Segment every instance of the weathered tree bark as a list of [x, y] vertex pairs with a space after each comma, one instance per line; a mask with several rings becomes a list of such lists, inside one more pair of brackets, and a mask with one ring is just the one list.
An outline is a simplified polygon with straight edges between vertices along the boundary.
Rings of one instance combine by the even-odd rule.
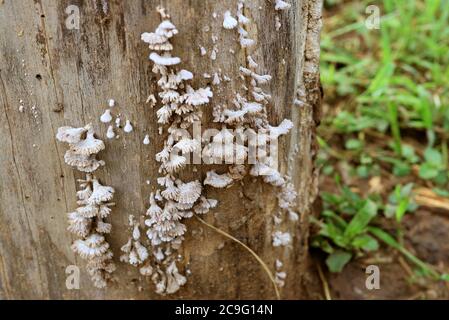
[[[195, 74], [195, 86], [204, 85], [210, 80], [202, 78], [203, 73], [216, 72], [219, 68], [234, 80], [238, 77], [238, 67], [246, 64], [245, 57], [249, 52], [258, 61], [260, 70], [273, 76], [267, 91], [272, 94], [272, 106], [269, 111], [269, 122], [276, 125], [285, 118], [291, 119], [295, 126], [289, 134], [281, 139], [280, 170], [292, 177], [298, 192], [299, 222], [286, 222], [284, 228], [294, 235], [290, 248], [273, 248], [272, 243], [272, 215], [277, 205], [275, 188], [264, 184], [261, 179], [246, 178], [243, 183], [224, 190], [207, 189], [207, 196], [219, 199], [219, 206], [203, 218], [247, 244], [274, 270], [275, 258], [281, 258], [287, 273], [286, 284], [281, 290], [282, 298], [305, 298], [304, 284], [307, 262], [308, 219], [317, 187], [313, 162], [315, 151], [315, 128], [318, 122], [321, 96], [318, 71], [321, 4], [319, 0], [291, 0], [292, 7], [285, 11], [274, 11], [274, 0], [245, 1], [245, 14], [253, 20], [248, 32], [258, 43], [246, 52], [239, 48], [236, 31], [223, 31], [222, 15], [227, 9], [235, 12], [237, 0], [166, 0], [99, 1], [0, 0], [0, 223], [0, 299], [158, 299], [151, 281], [140, 276], [137, 269], [117, 262], [121, 247], [128, 238], [127, 220], [129, 214], [142, 215], [148, 206], [148, 197], [158, 176], [154, 155], [162, 148], [162, 139], [157, 133], [156, 108], [151, 109], [145, 102], [149, 94], [156, 92], [156, 82], [148, 56], [148, 47], [140, 41], [140, 33], [154, 30], [160, 21], [156, 6], [163, 5], [180, 32], [173, 40], [176, 55], [182, 58], [182, 66]], [[108, 164], [95, 173], [102, 181], [116, 189], [115, 204], [110, 218], [113, 228], [109, 238], [118, 266], [114, 283], [104, 290], [95, 289], [83, 270], [84, 262], [69, 249], [73, 238], [67, 231], [67, 213], [75, 208], [76, 179], [84, 177], [64, 163], [63, 156], [66, 147], [55, 140], [56, 129], [62, 125], [82, 126], [92, 121], [99, 137], [105, 138], [107, 127], [98, 121], [110, 97], [116, 100], [123, 119], [130, 119], [136, 129], [130, 134], [122, 134], [118, 140], [105, 140], [106, 146], [100, 157]], [[191, 218], [183, 247], [181, 267], [188, 266], [192, 273], [184, 287], [170, 298], [213, 299], [275, 299], [274, 287], [260, 265], [244, 248]], [[73, 264], [81, 266], [81, 290], [67, 290], [65, 268]], [[72, 3], [80, 8], [80, 30], [67, 30], [65, 8]], [[212, 103], [224, 103], [231, 99], [235, 84], [231, 82], [214, 96]], [[217, 61], [199, 55], [199, 45], [212, 52], [212, 35], [219, 36]], [[188, 166], [184, 174], [204, 178], [208, 167], [199, 165], [196, 173]], [[205, 108], [203, 126], [212, 122], [211, 106]], [[142, 144], [144, 133], [149, 133], [152, 142], [148, 147]], [[276, 31], [275, 16], [280, 18], [283, 27]], [[295, 100], [303, 100], [302, 106], [294, 105]], [[236, 51], [235, 55], [229, 53], [230, 47]]]

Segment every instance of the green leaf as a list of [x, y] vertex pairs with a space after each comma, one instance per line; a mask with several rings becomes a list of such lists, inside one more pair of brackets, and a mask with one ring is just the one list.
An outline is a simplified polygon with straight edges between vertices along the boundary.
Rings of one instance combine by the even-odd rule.
[[440, 279], [444, 281], [448, 281], [449, 283], [449, 274], [445, 274], [447, 273], [440, 275]]
[[396, 219], [397, 222], [401, 222], [402, 219], [408, 208], [409, 204], [409, 199], [407, 198], [403, 198], [405, 199], [401, 199], [401, 200], [398, 206], [397, 206], [395, 215]]
[[407, 161], [411, 163], [415, 163], [419, 160], [415, 153], [415, 151], [413, 147], [409, 145], [403, 144], [402, 147], [402, 155]]
[[359, 210], [350, 222], [344, 233], [344, 236], [351, 239], [362, 232], [372, 219], [376, 216], [378, 208], [376, 204], [369, 199], [367, 199], [364, 206]]
[[325, 252], [329, 254], [332, 254], [334, 251], [333, 247], [330, 244], [325, 238], [321, 237], [315, 237], [311, 242], [311, 246], [317, 248], [319, 248]]
[[412, 262], [428, 274], [435, 278], [439, 278], [439, 273], [435, 271], [432, 267], [421, 260], [415, 256], [409, 251], [395, 240], [391, 235], [379, 228], [375, 227], [368, 227], [368, 231], [388, 245], [402, 253], [405, 256]]
[[371, 236], [367, 234], [362, 234], [364, 235], [356, 236], [353, 241], [352, 244], [355, 248], [360, 248], [366, 251], [374, 251], [378, 249], [379, 245], [377, 240]]
[[393, 169], [393, 173], [395, 176], [402, 177], [407, 175], [410, 174], [411, 169], [409, 165], [407, 163], [400, 161], [396, 161], [394, 164]]
[[396, 205], [391, 204], [387, 204], [385, 207], [384, 212], [385, 217], [390, 218], [394, 217], [396, 212]]
[[441, 153], [437, 150], [432, 148], [429, 148], [425, 150], [424, 157], [427, 163], [428, 163], [434, 166], [435, 167], [440, 168], [443, 164], [443, 158]]
[[328, 256], [326, 260], [326, 264], [331, 272], [341, 272], [346, 264], [351, 260], [352, 256], [352, 254], [348, 252], [344, 251], [338, 250]]
[[345, 148], [349, 150], [358, 150], [362, 148], [363, 146], [363, 142], [361, 140], [355, 139], [348, 139], [345, 143]]
[[419, 169], [419, 177], [423, 179], [432, 179], [438, 176], [439, 170], [436, 168], [431, 164], [426, 162], [427, 163], [422, 164]]
[[358, 166], [356, 169], [357, 176], [362, 177], [360, 178], [365, 178], [369, 177], [371, 170], [369, 170], [369, 167], [364, 165], [360, 165], [362, 166]]
[[327, 165], [322, 168], [322, 173], [325, 175], [331, 175], [334, 171], [334, 169], [332, 165]]

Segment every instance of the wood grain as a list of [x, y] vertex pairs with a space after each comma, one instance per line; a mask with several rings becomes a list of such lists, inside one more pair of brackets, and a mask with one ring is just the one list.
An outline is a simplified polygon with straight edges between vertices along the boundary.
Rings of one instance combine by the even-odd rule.
[[[221, 27], [223, 13], [228, 10], [236, 11], [237, 0], [152, 0], [108, 1], [108, 11], [103, 13], [102, 1], [64, 0], [4, 0], [0, 5], [0, 222], [0, 299], [160, 299], [149, 280], [140, 278], [137, 270], [119, 263], [115, 281], [105, 290], [94, 289], [83, 270], [80, 290], [67, 290], [65, 268], [72, 264], [84, 267], [84, 262], [71, 252], [70, 247], [73, 238], [67, 231], [66, 213], [75, 208], [76, 179], [82, 177], [63, 162], [65, 146], [55, 141], [56, 129], [63, 125], [79, 126], [92, 122], [99, 136], [106, 141], [106, 150], [99, 155], [108, 165], [96, 173], [103, 182], [116, 188], [115, 207], [111, 216], [113, 230], [109, 239], [116, 257], [128, 236], [126, 225], [128, 214], [142, 215], [148, 205], [148, 196], [155, 187], [158, 166], [153, 157], [161, 149], [162, 139], [157, 133], [156, 110], [148, 107], [144, 100], [157, 88], [148, 58], [148, 47], [140, 41], [140, 33], [154, 30], [161, 20], [155, 9], [160, 4], [166, 7], [180, 32], [173, 42], [176, 55], [182, 58], [183, 67], [195, 73], [195, 86], [206, 85], [210, 79], [205, 79], [200, 75], [220, 70], [233, 79], [238, 79], [238, 67], [245, 64], [245, 56], [250, 53], [259, 63], [261, 70], [272, 75], [273, 79], [268, 88], [273, 97], [273, 106], [269, 111], [270, 123], [277, 124], [285, 118], [292, 119], [295, 125], [292, 133], [282, 140], [281, 170], [292, 176], [299, 194], [298, 209], [302, 214], [298, 223], [289, 222], [284, 227], [294, 234], [293, 245], [287, 249], [273, 248], [271, 244], [272, 214], [276, 209], [275, 190], [258, 180], [248, 179], [224, 191], [207, 189], [208, 196], [219, 198], [220, 204], [216, 210], [205, 217], [207, 221], [246, 243], [272, 268], [278, 256], [284, 261], [287, 281], [281, 292], [283, 298], [302, 298], [305, 294], [303, 286], [307, 263], [307, 222], [316, 188], [313, 160], [316, 148], [314, 134], [319, 106], [319, 72], [304, 68], [306, 61], [318, 68], [318, 59], [313, 51], [306, 59], [306, 49], [313, 45], [314, 35], [317, 31], [316, 18], [320, 18], [320, 1], [306, 0], [292, 0], [292, 9], [277, 13], [271, 0], [247, 1], [245, 12], [254, 22], [250, 30], [251, 37], [257, 41], [255, 48], [247, 52], [238, 47], [236, 31], [226, 31]], [[187, 283], [177, 294], [165, 298], [224, 299], [271, 299], [275, 297], [271, 282], [255, 259], [241, 247], [192, 219], [187, 223], [188, 233], [181, 253], [184, 257], [182, 265], [192, 270]], [[135, 129], [131, 134], [121, 133], [118, 140], [105, 139], [107, 127], [98, 121], [110, 97], [118, 101], [115, 113], [132, 122]], [[80, 6], [80, 30], [70, 30], [65, 27], [66, 7], [70, 4]], [[242, 83], [236, 80], [215, 91], [213, 103], [226, 103]], [[199, 46], [212, 50], [212, 35], [219, 36], [217, 61], [200, 56]], [[185, 176], [205, 177], [208, 166], [198, 166], [197, 173], [190, 167], [185, 170]], [[293, 101], [303, 89], [306, 102], [302, 107], [293, 106]], [[211, 126], [211, 105], [204, 114], [204, 126]], [[275, 31], [275, 14], [281, 18], [282, 29]], [[146, 132], [150, 135], [152, 143], [146, 146], [141, 143]], [[235, 56], [229, 52], [230, 47], [236, 51]], [[213, 11], [218, 14], [217, 20], [212, 17]], [[21, 104], [25, 107], [23, 112], [18, 111]]]

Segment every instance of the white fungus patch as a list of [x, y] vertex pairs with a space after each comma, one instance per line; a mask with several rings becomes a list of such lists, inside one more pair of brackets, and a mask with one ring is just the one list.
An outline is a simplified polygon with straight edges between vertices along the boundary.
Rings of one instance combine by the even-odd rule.
[[[152, 258], [148, 259], [144, 267], [140, 269], [141, 274], [149, 275], [156, 287], [156, 292], [160, 294], [170, 294], [176, 292], [186, 282], [186, 278], [179, 272], [175, 262], [183, 258], [175, 255], [176, 250], [181, 246], [187, 227], [182, 223], [182, 219], [193, 217], [193, 208], [197, 206], [199, 211], [205, 211], [207, 206], [212, 207], [214, 201], [202, 201], [202, 184], [196, 180], [184, 182], [177, 177], [179, 171], [187, 165], [187, 158], [181, 154], [194, 151], [201, 147], [200, 142], [193, 139], [182, 138], [180, 129], [188, 129], [194, 121], [200, 121], [202, 113], [200, 107], [208, 103], [213, 94], [209, 87], [194, 89], [186, 82], [193, 79], [193, 74], [186, 70], [177, 71], [175, 66], [181, 63], [181, 59], [170, 55], [172, 46], [168, 39], [173, 35], [164, 34], [164, 46], [150, 46], [150, 59], [154, 64], [152, 71], [160, 77], [157, 82], [160, 105], [156, 113], [157, 121], [161, 125], [158, 129], [160, 135], [165, 135], [164, 148], [156, 154], [156, 161], [160, 163], [160, 171], [161, 175], [157, 180], [159, 187], [156, 192], [150, 194], [150, 205], [146, 213], [146, 234], [150, 244], [149, 250]], [[171, 22], [163, 21], [164, 26], [159, 25], [155, 32], [142, 35], [143, 41], [156, 43], [156, 37], [147, 34], [162, 35], [158, 30], [164, 29], [177, 30]], [[165, 51], [162, 55], [153, 51]], [[206, 52], [200, 48], [200, 53]]]
[[215, 188], [224, 188], [228, 186], [233, 183], [233, 179], [226, 173], [227, 174], [217, 174], [214, 170], [207, 172], [207, 176], [203, 183], [205, 184], [203, 185], [210, 185]]
[[151, 108], [155, 106], [154, 105], [157, 103], [156, 96], [155, 98], [154, 94], [151, 94], [147, 97], [146, 102], [146, 103], [150, 104], [150, 106]]
[[113, 139], [115, 137], [115, 133], [112, 125], [110, 125], [107, 130], [106, 137], [109, 139]]
[[104, 113], [101, 115], [100, 120], [103, 123], [109, 123], [112, 119], [111, 111], [110, 109], [106, 109]]
[[224, 13], [223, 27], [226, 29], [233, 29], [238, 25], [238, 21], [232, 16], [230, 11], [229, 10]]
[[214, 46], [211, 52], [210, 59], [214, 61], [217, 59], [217, 54], [218, 50], [216, 46]]
[[285, 10], [290, 8], [291, 6], [291, 4], [286, 2], [282, 0], [275, 0], [275, 10]]
[[[102, 185], [99, 180], [90, 174], [87, 174], [85, 180], [79, 180], [80, 184], [81, 190], [77, 191], [77, 203], [79, 207], [73, 212], [68, 213], [68, 219], [69, 223], [68, 230], [79, 238], [75, 240], [71, 248], [76, 253], [82, 258], [87, 260], [86, 269], [94, 285], [99, 288], [104, 288], [111, 277], [111, 273], [115, 270], [115, 266], [112, 260], [113, 254], [108, 243], [103, 235], [111, 232], [111, 225], [103, 220], [109, 216], [111, 209], [109, 208], [115, 204], [109, 201], [113, 200], [114, 190], [112, 187]], [[64, 142], [69, 144], [69, 148], [64, 157], [67, 164], [74, 167], [83, 172], [94, 172], [99, 166], [104, 165], [104, 161], [100, 161], [96, 160], [96, 154], [100, 151], [104, 149], [104, 142], [95, 138], [92, 126], [89, 124], [82, 128], [64, 127], [59, 127], [56, 137], [59, 141]]]
[[[143, 265], [149, 256], [149, 252], [145, 246], [141, 244], [141, 235], [139, 223], [138, 223], [133, 215], [129, 215], [129, 226], [131, 231], [131, 235], [128, 239], [128, 241], [120, 248], [123, 253], [120, 257], [120, 261], [137, 267]], [[150, 272], [149, 268], [152, 268], [150, 264], [142, 266], [143, 270], [140, 270], [141, 274], [151, 273], [152, 269]]]
[[220, 85], [221, 81], [220, 77], [219, 77], [218, 73], [215, 73], [213, 79], [212, 84], [216, 86]]
[[273, 233], [273, 245], [274, 247], [285, 246], [289, 245], [291, 241], [291, 236], [289, 232], [285, 232], [277, 231]]
[[126, 122], [123, 130], [125, 131], [123, 132], [129, 133], [133, 131], [133, 127], [130, 121], [131, 120], [126, 120]]
[[163, 66], [170, 66], [178, 64], [181, 62], [180, 58], [176, 57], [173, 57], [169, 54], [159, 55], [158, 53], [152, 52], [149, 57], [155, 64]]

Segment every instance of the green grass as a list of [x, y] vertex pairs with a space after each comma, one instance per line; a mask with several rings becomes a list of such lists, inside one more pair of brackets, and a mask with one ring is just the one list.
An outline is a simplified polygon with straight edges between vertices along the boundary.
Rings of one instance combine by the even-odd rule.
[[[416, 206], [411, 199], [414, 187], [424, 186], [435, 190], [441, 195], [448, 196], [449, 179], [447, 142], [449, 133], [449, 0], [350, 1], [326, 0], [324, 26], [322, 34], [321, 79], [325, 91], [324, 118], [319, 129], [319, 141], [321, 148], [317, 162], [322, 168], [322, 174], [332, 177], [340, 170], [343, 162], [351, 181], [347, 186], [342, 182], [335, 184], [336, 191], [323, 194], [324, 209], [320, 218], [314, 221], [321, 231], [312, 243], [329, 254], [328, 265], [334, 272], [340, 270], [349, 259], [377, 249], [373, 232], [368, 231], [375, 225], [379, 215], [392, 223], [399, 230], [404, 215], [415, 210]], [[352, 192], [349, 184], [366, 186], [371, 177], [381, 177], [383, 181], [394, 181], [380, 192]], [[368, 29], [365, 25], [366, 14], [365, 10], [368, 5], [379, 5], [381, 16], [380, 29]], [[367, 210], [371, 213], [353, 227], [356, 218]], [[394, 247], [410, 258], [405, 248]], [[393, 247], [392, 242], [384, 242]]]

